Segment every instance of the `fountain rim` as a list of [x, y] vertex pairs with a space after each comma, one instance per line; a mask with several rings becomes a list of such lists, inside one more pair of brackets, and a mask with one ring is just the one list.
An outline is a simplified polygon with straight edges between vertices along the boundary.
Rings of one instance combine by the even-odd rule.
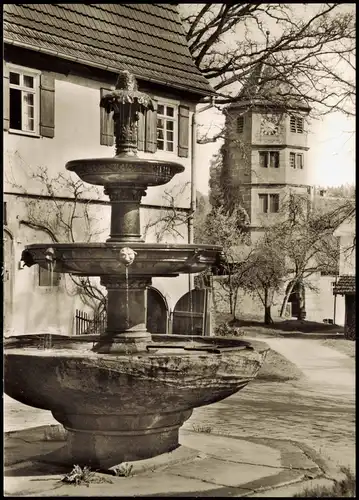
[[26, 245], [24, 249], [31, 249], [51, 247], [54, 248], [70, 248], [72, 249], [77, 248], [81, 249], [94, 248], [108, 248], [110, 249], [115, 247], [122, 248], [129, 245], [132, 249], [139, 250], [154, 250], [152, 251], [160, 250], [185, 251], [183, 250], [214, 251], [222, 252], [222, 246], [218, 245], [204, 244], [188, 244], [166, 243], [151, 243], [147, 242], [123, 241], [120, 242], [112, 241], [110, 242], [92, 242], [84, 243], [86, 242], [72, 243], [37, 243]]
[[65, 166], [66, 170], [73, 171], [77, 167], [82, 166], [97, 165], [102, 164], [103, 167], [116, 164], [121, 165], [126, 164], [129, 166], [135, 166], [138, 168], [145, 166], [149, 167], [152, 166], [159, 167], [157, 166], [169, 167], [175, 171], [175, 173], [180, 173], [184, 171], [185, 167], [179, 163], [171, 160], [142, 158], [138, 156], [119, 155], [114, 157], [90, 158], [82, 158], [68, 161]]

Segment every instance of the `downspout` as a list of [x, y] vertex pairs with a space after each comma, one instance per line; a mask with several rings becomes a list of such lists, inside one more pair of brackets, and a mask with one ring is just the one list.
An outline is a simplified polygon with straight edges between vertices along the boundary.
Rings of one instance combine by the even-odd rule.
[[[191, 132], [191, 184], [190, 207], [190, 213], [193, 214], [196, 209], [196, 170], [197, 148], [197, 130], [196, 111], [195, 109], [192, 115]], [[188, 219], [188, 244], [194, 244], [194, 231], [193, 216]], [[189, 290], [193, 289], [194, 285], [193, 286], [194, 280], [193, 275], [189, 274], [189, 280], [188, 284], [189, 286]]]

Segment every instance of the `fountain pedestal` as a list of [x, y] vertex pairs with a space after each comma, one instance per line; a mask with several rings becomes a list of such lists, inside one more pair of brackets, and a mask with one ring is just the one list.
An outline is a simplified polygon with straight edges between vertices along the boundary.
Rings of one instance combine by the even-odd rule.
[[89, 465], [94, 468], [106, 469], [118, 464], [128, 461], [141, 460], [153, 457], [176, 449], [179, 445], [179, 429], [192, 413], [192, 409], [170, 413], [157, 413], [142, 415], [119, 416], [115, 415], [92, 415], [70, 414], [64, 415], [53, 412], [54, 418], [63, 424], [68, 432], [67, 445], [60, 449], [42, 458], [47, 461], [84, 465]]
[[151, 341], [151, 335], [146, 328], [146, 310], [147, 288], [151, 283], [151, 278], [134, 278], [118, 276], [113, 276], [101, 277], [101, 284], [105, 286], [108, 292], [107, 323], [106, 331], [98, 343], [94, 348], [94, 352], [105, 353], [128, 353], [145, 351], [147, 346]]

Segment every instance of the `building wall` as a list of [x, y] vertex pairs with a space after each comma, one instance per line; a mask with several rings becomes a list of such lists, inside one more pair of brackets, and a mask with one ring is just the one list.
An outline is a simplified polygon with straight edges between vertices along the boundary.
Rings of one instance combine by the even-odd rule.
[[[46, 168], [51, 180], [61, 173], [77, 181], [77, 175], [65, 171], [65, 165], [70, 159], [112, 157], [116, 148], [100, 145], [100, 88], [105, 86], [103, 82], [70, 74], [66, 75], [53, 71], [55, 79], [55, 138], [33, 137], [7, 131], [4, 135], [4, 188], [8, 217], [8, 227], [14, 236], [13, 314], [8, 329], [18, 333], [29, 333], [52, 327], [64, 333], [71, 333], [73, 329], [73, 316], [77, 308], [87, 309], [78, 297], [74, 296], [68, 278], [63, 276], [58, 287], [50, 289], [38, 285], [38, 265], [31, 268], [20, 269], [21, 252], [27, 244], [51, 242], [51, 238], [43, 232], [33, 230], [19, 223], [28, 216], [29, 199], [26, 195], [40, 195], [45, 193], [42, 183], [34, 180], [32, 176], [42, 168]], [[164, 189], [175, 196], [177, 205], [181, 208], [188, 209], [190, 205], [191, 180], [191, 145], [189, 139], [189, 150], [187, 158], [178, 158], [177, 153], [156, 152], [155, 154], [141, 152], [139, 156], [151, 159], [155, 158], [181, 163], [185, 168], [184, 172], [175, 176], [168, 185], [149, 188], [141, 203], [154, 207], [141, 209], [141, 214], [144, 221], [161, 215], [161, 210], [169, 203], [168, 198], [164, 197]], [[176, 278], [154, 279], [154, 286], [158, 286], [168, 298], [171, 307], [188, 289], [188, 275]], [[101, 230], [94, 241], [102, 241], [109, 235], [110, 215], [110, 206], [105, 204], [95, 206], [94, 210]], [[100, 186], [97, 193], [90, 185], [85, 197], [92, 199], [108, 200]], [[188, 243], [188, 231], [186, 223], [177, 229], [180, 234], [171, 240], [183, 243]], [[181, 97], [181, 103], [190, 106], [189, 125], [193, 113], [194, 105]], [[72, 193], [66, 188], [56, 192], [56, 196], [69, 197]], [[80, 242], [83, 236], [80, 223], [76, 230], [75, 240]], [[149, 230], [146, 241], [155, 241], [155, 236]], [[168, 95], [156, 93], [156, 97], [160, 100]], [[41, 203], [46, 211], [46, 201], [39, 201], [41, 212]], [[165, 235], [164, 240], [171, 239], [170, 235]], [[141, 221], [144, 229], [145, 222]]]

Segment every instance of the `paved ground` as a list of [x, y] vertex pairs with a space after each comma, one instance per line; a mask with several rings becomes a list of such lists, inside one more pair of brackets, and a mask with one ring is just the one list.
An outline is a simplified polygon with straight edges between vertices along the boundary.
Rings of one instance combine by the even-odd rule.
[[[319, 341], [302, 339], [265, 339], [268, 344], [296, 364], [306, 374], [306, 380], [299, 382], [271, 383], [253, 382], [240, 392], [221, 402], [195, 410], [192, 416], [184, 427], [184, 434], [194, 428], [211, 430], [212, 436], [201, 435], [210, 441], [216, 438], [213, 434], [220, 432], [222, 435], [233, 436], [249, 441], [258, 438], [263, 442], [269, 438], [273, 440], [290, 439], [312, 447], [325, 458], [330, 458], [340, 465], [348, 465], [355, 471], [355, 383], [354, 360], [330, 348], [321, 345]], [[5, 431], [23, 429], [51, 423], [56, 423], [50, 413], [21, 405], [5, 396]], [[192, 433], [192, 439], [196, 439], [196, 433]]]
[[299, 382], [271, 383], [253, 382], [240, 392], [219, 403], [195, 410], [192, 417], [185, 425], [190, 428], [194, 425], [210, 426], [215, 430], [241, 437], [250, 436], [268, 436], [273, 438], [297, 440], [311, 446], [323, 455], [332, 459], [340, 465], [350, 465], [354, 470], [355, 462], [355, 361], [333, 349], [321, 345], [320, 341], [296, 339], [265, 339], [266, 343], [286, 357], [300, 368], [306, 376], [306, 380]]

